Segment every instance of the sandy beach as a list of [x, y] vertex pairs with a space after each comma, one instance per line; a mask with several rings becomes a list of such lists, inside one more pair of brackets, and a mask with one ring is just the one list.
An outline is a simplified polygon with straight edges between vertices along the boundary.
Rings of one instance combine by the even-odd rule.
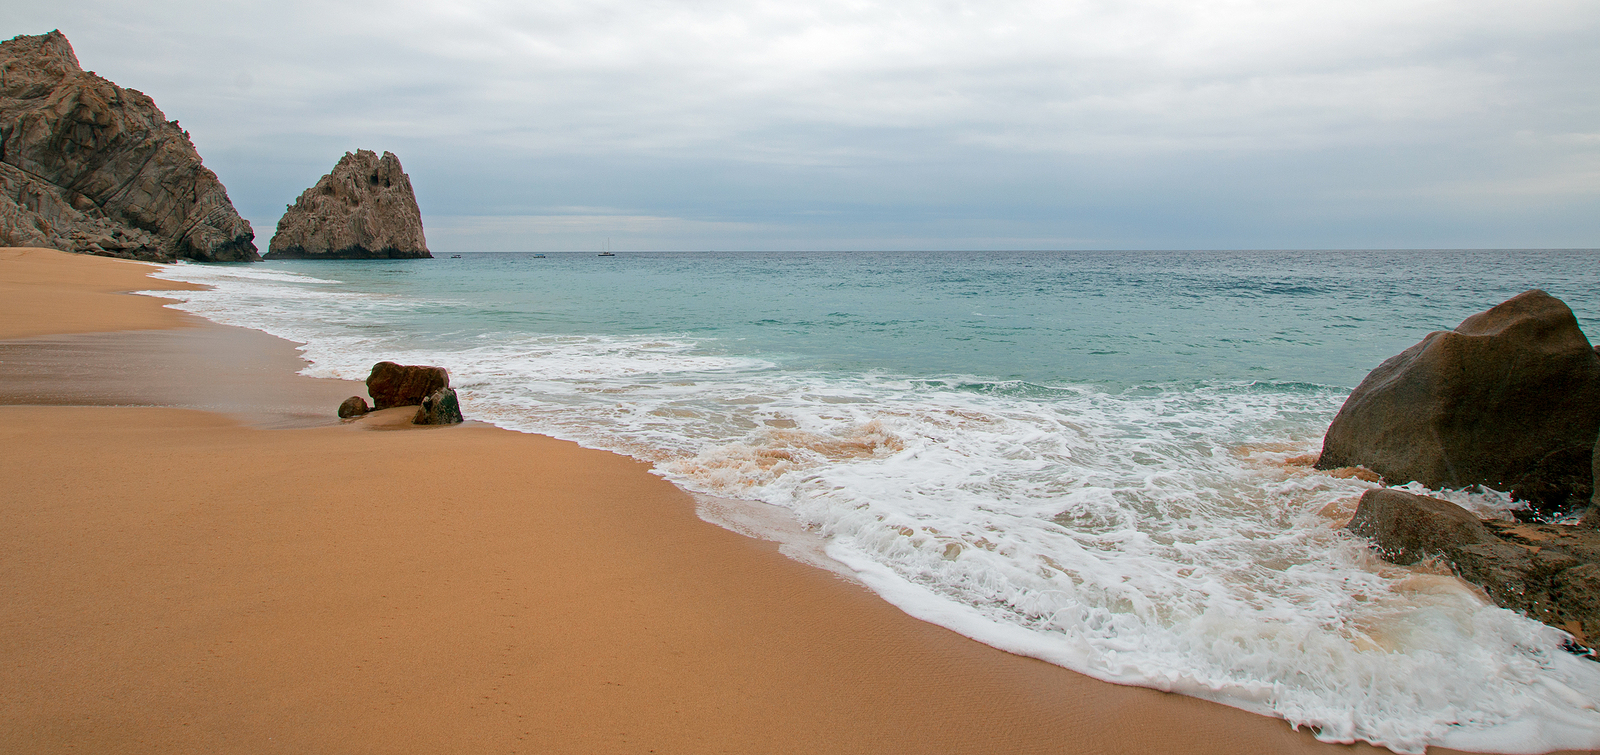
[[178, 286], [147, 278], [150, 266], [42, 250], [0, 249], [0, 558], [0, 751], [20, 753], [570, 753], [1251, 753], [1382, 752], [1365, 745], [1326, 745], [1278, 720], [1179, 695], [1108, 684], [1038, 661], [1005, 653], [904, 615], [863, 588], [696, 518], [692, 498], [628, 458], [483, 425], [395, 430], [398, 409], [346, 424], [332, 417], [339, 398], [364, 392], [360, 384], [298, 377], [294, 346], [253, 331], [218, 326], [161, 307], [161, 300], [116, 292]]

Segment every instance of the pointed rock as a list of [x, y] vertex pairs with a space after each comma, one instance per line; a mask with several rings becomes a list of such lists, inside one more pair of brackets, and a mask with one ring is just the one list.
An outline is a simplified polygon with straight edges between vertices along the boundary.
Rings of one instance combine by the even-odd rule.
[[395, 155], [386, 151], [381, 158], [368, 149], [345, 154], [334, 168], [288, 207], [269, 246], [268, 259], [385, 259], [432, 258], [425, 241], [420, 211], [410, 182]]
[[253, 261], [258, 259], [252, 227], [238, 215], [216, 175], [204, 166], [186, 131], [168, 119], [149, 97], [82, 70], [68, 40], [57, 30], [44, 35], [16, 37], [0, 44], [0, 245], [35, 246], [141, 260]]

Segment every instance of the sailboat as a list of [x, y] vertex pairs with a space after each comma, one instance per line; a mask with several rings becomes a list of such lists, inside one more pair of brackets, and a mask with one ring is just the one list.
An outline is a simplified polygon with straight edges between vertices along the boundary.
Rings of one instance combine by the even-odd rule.
[[606, 243], [605, 250], [598, 254], [598, 256], [603, 257], [614, 257], [615, 255], [610, 251], [609, 238], [608, 236]]

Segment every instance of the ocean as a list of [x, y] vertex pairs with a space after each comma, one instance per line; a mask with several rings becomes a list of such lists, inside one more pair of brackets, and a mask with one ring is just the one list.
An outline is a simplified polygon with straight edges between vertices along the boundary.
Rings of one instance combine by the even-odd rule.
[[[784, 553], [851, 575], [906, 612], [987, 643], [1108, 680], [1180, 692], [1287, 719], [1331, 742], [1362, 740], [1412, 754], [1432, 745], [1508, 753], [1600, 747], [1600, 664], [1562, 651], [1563, 633], [1490, 604], [1440, 568], [1388, 566], [1338, 526], [1370, 483], [1318, 473], [1304, 463], [1349, 391], [1380, 361], [1521, 291], [1539, 287], [1568, 302], [1589, 334], [1600, 328], [1600, 250], [635, 253], [465, 254], [456, 259], [167, 266], [157, 277], [212, 285], [206, 292], [158, 292], [189, 312], [303, 343], [308, 375], [363, 380], [376, 360], [448, 367], [468, 417], [634, 456], [699, 498], [705, 519], [784, 543]], [[1433, 491], [1487, 516], [1507, 517], [1516, 504], [1494, 490]]]

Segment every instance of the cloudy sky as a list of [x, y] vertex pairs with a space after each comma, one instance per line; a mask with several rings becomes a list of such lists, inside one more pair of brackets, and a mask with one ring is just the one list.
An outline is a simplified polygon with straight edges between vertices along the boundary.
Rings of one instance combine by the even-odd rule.
[[1600, 4], [1590, 0], [1053, 0], [898, 0], [594, 0], [402, 2], [169, 2], [0, 0], [0, 35], [64, 31], [85, 68], [153, 96], [169, 117], [179, 119], [265, 246], [285, 205], [356, 147], [396, 152], [414, 181], [434, 252], [592, 249], [609, 237], [616, 249], [888, 249], [1600, 247]]

